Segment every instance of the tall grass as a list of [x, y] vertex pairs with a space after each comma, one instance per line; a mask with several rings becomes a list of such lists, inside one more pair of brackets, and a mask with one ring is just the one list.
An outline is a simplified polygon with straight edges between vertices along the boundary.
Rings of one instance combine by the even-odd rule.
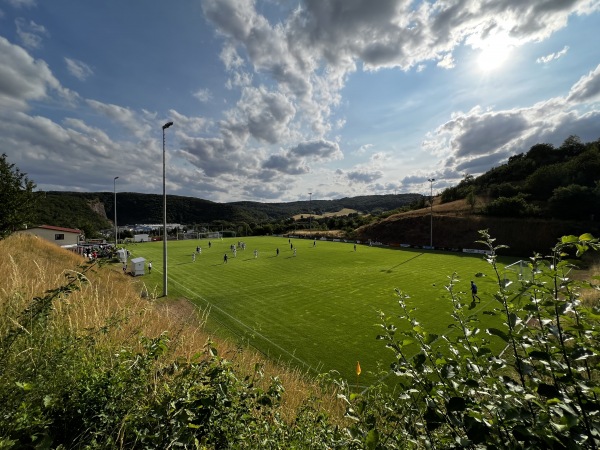
[[[167, 334], [169, 338], [168, 352], [163, 357], [162, 365], [208, 357], [205, 351], [208, 345], [226, 359], [240, 377], [253, 377], [258, 369], [263, 375], [257, 384], [268, 385], [270, 379], [277, 378], [283, 387], [281, 409], [282, 418], [292, 421], [298, 409], [310, 402], [317, 402], [341, 421], [343, 410], [337, 406], [333, 392], [324, 392], [317, 382], [296, 369], [288, 368], [265, 359], [234, 342], [223, 340], [205, 331], [202, 326], [207, 313], [184, 299], [166, 302], [142, 297], [140, 282], [123, 274], [119, 265], [95, 263], [90, 266], [82, 257], [36, 237], [22, 234], [12, 236], [0, 242], [0, 273], [4, 274], [0, 292], [0, 338], [17, 331], [24, 337], [17, 342], [4, 363], [8, 366], [1, 374], [5, 383], [9, 378], [18, 383], [24, 365], [51, 372], [47, 364], [65, 364], [70, 362], [60, 356], [65, 354], [65, 340], [86, 342], [93, 339], [93, 345], [79, 345], [86, 350], [78, 355], [83, 363], [109, 365], [115, 363], [116, 354], [126, 349], [131, 352], [143, 352], [143, 337], [153, 338]], [[33, 333], [22, 314], [29, 309], [33, 299], [40, 299], [48, 292], [66, 283], [66, 276], [77, 276], [74, 282], [75, 288], [64, 294], [58, 295], [45, 315], [45, 327], [51, 332], [40, 334]]]

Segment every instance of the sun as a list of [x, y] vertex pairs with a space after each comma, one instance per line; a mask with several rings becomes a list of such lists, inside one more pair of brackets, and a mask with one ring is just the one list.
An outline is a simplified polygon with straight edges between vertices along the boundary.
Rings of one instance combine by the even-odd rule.
[[479, 45], [480, 52], [477, 58], [477, 63], [480, 70], [484, 72], [488, 72], [500, 69], [510, 57], [513, 47], [511, 39], [506, 36], [496, 35], [480, 42]]

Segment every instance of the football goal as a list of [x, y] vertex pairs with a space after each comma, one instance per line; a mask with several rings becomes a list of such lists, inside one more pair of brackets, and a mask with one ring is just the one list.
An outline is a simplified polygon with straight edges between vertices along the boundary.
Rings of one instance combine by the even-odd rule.
[[503, 273], [503, 279], [504, 287], [507, 287], [516, 281], [521, 281], [532, 280], [532, 275], [533, 275], [531, 267], [527, 261], [523, 260], [520, 260], [516, 262], [505, 266]]
[[195, 239], [199, 239], [200, 237], [199, 238], [200, 233], [196, 232], [188, 232], [184, 233], [178, 233], [177, 236], [177, 240]]
[[200, 239], [220, 239], [222, 238], [222, 234], [219, 232], [200, 232], [202, 233], [198, 233]]

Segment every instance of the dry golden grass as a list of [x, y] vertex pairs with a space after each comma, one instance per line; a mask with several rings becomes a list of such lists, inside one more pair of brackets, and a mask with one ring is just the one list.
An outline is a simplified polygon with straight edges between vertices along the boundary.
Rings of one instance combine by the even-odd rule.
[[[473, 210], [464, 198], [462, 199], [450, 202], [444, 203], [441, 202], [441, 196], [437, 196], [433, 198], [433, 203], [432, 208], [428, 206], [424, 208], [412, 210], [396, 214], [393, 216], [419, 216], [428, 215], [432, 209], [435, 215], [468, 215], [473, 213]], [[474, 209], [476, 210], [486, 204], [487, 200], [483, 197], [477, 197]]]
[[581, 293], [580, 300], [586, 305], [592, 307], [600, 307], [600, 256], [596, 254], [588, 254], [584, 259], [584, 268], [575, 270], [571, 273], [574, 279], [579, 280], [588, 281], [597, 288], [584, 289]]
[[333, 238], [342, 238], [346, 236], [346, 232], [342, 230], [308, 230], [297, 230], [293, 232], [294, 235], [299, 236], [303, 236], [314, 237], [318, 239], [322, 237]]
[[[342, 421], [343, 408], [335, 399], [335, 392], [322, 392], [314, 380], [297, 370], [287, 368], [260, 357], [249, 349], [242, 349], [234, 342], [223, 340], [206, 332], [202, 326], [205, 318], [202, 311], [185, 299], [169, 300], [151, 300], [155, 295], [144, 298], [140, 295], [145, 288], [141, 280], [123, 275], [119, 265], [95, 266], [84, 274], [89, 282], [81, 284], [80, 289], [59, 301], [55, 301], [56, 318], [67, 323], [72, 330], [82, 334], [112, 323], [112, 332], [99, 336], [100, 344], [106, 348], [128, 347], [136, 350], [139, 336], [156, 337], [166, 332], [170, 339], [170, 360], [177, 358], [191, 359], [195, 355], [202, 354], [206, 344], [210, 340], [222, 356], [231, 361], [240, 377], [253, 374], [256, 363], [261, 364], [264, 375], [264, 382], [268, 383], [271, 377], [279, 377], [285, 389], [282, 414], [292, 421], [298, 408], [310, 398], [321, 398], [320, 405], [330, 413], [334, 420]], [[35, 296], [43, 296], [46, 291], [64, 285], [66, 281], [65, 274], [69, 272], [81, 272], [85, 259], [69, 251], [61, 249], [51, 243], [30, 235], [17, 234], [0, 241], [0, 270], [4, 280], [0, 289], [0, 312], [5, 320], [0, 320], [0, 333], [4, 332]]]
[[308, 219], [310, 216], [314, 219], [320, 219], [330, 217], [348, 216], [348, 215], [359, 212], [357, 210], [346, 208], [344, 208], [336, 212], [328, 212], [321, 215], [313, 214], [298, 214], [291, 217], [296, 221], [303, 219]]

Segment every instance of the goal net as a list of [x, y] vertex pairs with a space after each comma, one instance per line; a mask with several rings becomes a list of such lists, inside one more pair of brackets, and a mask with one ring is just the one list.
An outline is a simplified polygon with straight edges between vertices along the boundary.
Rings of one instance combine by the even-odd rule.
[[201, 233], [195, 232], [188, 232], [186, 233], [178, 233], [177, 238], [178, 240], [195, 239], [199, 239], [199, 234]]
[[503, 273], [503, 279], [504, 287], [509, 287], [512, 283], [517, 282], [532, 280], [532, 272], [531, 267], [528, 262], [523, 260], [520, 260], [516, 262], [505, 266]]
[[197, 233], [201, 236], [198, 238], [207, 239], [218, 239], [222, 238], [222, 236], [220, 232], [204, 232], [202, 233]]

